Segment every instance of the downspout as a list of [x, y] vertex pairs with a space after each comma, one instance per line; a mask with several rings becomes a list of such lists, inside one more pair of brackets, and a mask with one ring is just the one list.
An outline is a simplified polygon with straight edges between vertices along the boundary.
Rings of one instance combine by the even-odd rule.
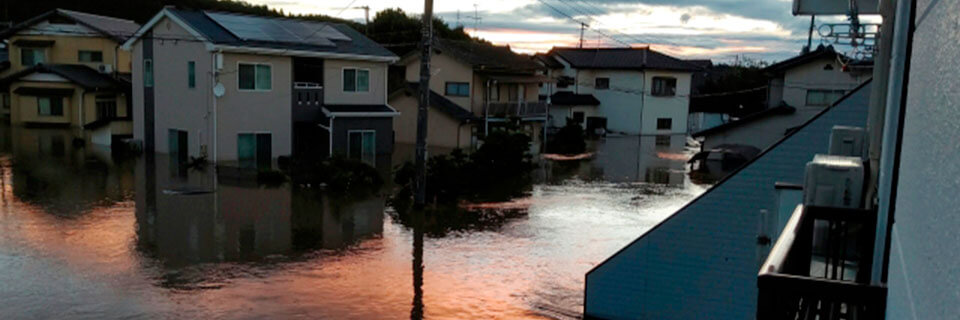
[[891, 53], [889, 80], [887, 91], [885, 116], [884, 120], [879, 175], [878, 202], [877, 221], [871, 268], [871, 285], [881, 285], [886, 278], [889, 249], [890, 234], [894, 220], [899, 169], [900, 145], [902, 138], [902, 127], [905, 109], [909, 76], [915, 13], [916, 0], [898, 0]]
[[[637, 175], [636, 179], [639, 180], [640, 178], [642, 162], [642, 152], [643, 124], [643, 115], [645, 103], [646, 87], [646, 83], [645, 70], [641, 70], [641, 88], [640, 92], [641, 98], [640, 113], [639, 122], [640, 122], [638, 138], [637, 166]], [[645, 54], [644, 59], [645, 61]]]
[[[216, 94], [212, 94], [213, 131], [211, 135], [213, 144], [213, 162], [215, 167], [219, 165], [218, 142], [219, 135], [218, 128], [218, 115], [217, 111], [218, 107]], [[211, 55], [212, 59], [211, 68], [213, 73], [211, 90], [216, 87], [218, 80], [219, 72], [217, 64], [217, 55], [223, 52], [219, 50]]]
[[[85, 131], [84, 128], [84, 112], [85, 114], [84, 106], [84, 102], [86, 94], [86, 89], [82, 89], [80, 92], [80, 96], [78, 116], [79, 127], [81, 134]], [[85, 137], [80, 137], [83, 138]]]
[[328, 158], [332, 158], [333, 156], [333, 147], [334, 125], [334, 121], [336, 117], [336, 116], [331, 114], [329, 118], [328, 127], [328, 150]]

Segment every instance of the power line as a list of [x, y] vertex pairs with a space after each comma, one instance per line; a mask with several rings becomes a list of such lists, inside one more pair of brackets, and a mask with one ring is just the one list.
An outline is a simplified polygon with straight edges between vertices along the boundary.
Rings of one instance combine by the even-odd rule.
[[[570, 20], [579, 24], [584, 24], [586, 23], [575, 18], [571, 15], [563, 11], [548, 3], [544, 0], [536, 0], [544, 5], [548, 7], [559, 14], [564, 16]], [[629, 43], [622, 41], [611, 36], [598, 30], [594, 29], [594, 31], [606, 37], [627, 47], [633, 46]]]

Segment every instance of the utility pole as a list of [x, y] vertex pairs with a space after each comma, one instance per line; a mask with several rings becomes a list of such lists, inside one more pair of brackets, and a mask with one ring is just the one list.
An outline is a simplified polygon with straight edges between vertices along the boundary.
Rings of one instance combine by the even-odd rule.
[[370, 11], [370, 7], [365, 5], [366, 6], [359, 6], [354, 8], [357, 9], [363, 9], [365, 12], [365, 28], [364, 26], [365, 34], [368, 35], [369, 34], [368, 29], [369, 31], [369, 25], [370, 21], [369, 16]]
[[425, 203], [426, 179], [426, 145], [428, 113], [428, 107], [430, 95], [429, 83], [430, 81], [430, 61], [432, 41], [432, 22], [433, 0], [425, 0], [425, 6], [422, 25], [421, 62], [419, 89], [419, 101], [417, 119], [416, 154], [415, 156], [416, 174], [414, 179], [415, 193], [415, 210], [423, 209]]
[[587, 27], [589, 27], [590, 26], [583, 22], [580, 22], [581, 26], [580, 35], [579, 48], [583, 48], [584, 36], [584, 32]]
[[[474, 32], [473, 37], [478, 37], [478, 30], [480, 22], [483, 18], [479, 16], [478, 11], [478, 5], [474, 4], [475, 11], [473, 16], [467, 16], [466, 18], [474, 20]], [[458, 16], [459, 18], [459, 13]]]

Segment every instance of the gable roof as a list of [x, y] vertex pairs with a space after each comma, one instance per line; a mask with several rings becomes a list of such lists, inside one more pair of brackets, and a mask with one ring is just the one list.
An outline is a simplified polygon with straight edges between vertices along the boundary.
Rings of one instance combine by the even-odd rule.
[[113, 78], [94, 69], [84, 65], [62, 64], [39, 64], [10, 75], [0, 80], [0, 86], [6, 86], [15, 81], [25, 76], [35, 73], [52, 73], [60, 76], [88, 90], [93, 90], [97, 91], [106, 90], [118, 90], [125, 89], [129, 84]]
[[[168, 7], [162, 10], [123, 45], [124, 49], [128, 49], [155, 25], [165, 17], [180, 25], [200, 40], [206, 42], [209, 50], [217, 49], [230, 52], [241, 52], [297, 56], [337, 58], [391, 62], [398, 59], [393, 53], [345, 24], [319, 22], [297, 19], [266, 17], [222, 12], [187, 10]], [[324, 28], [331, 28], [350, 39], [328, 39], [333, 45], [324, 45], [303, 41], [273, 41], [242, 39], [212, 18], [211, 14], [230, 17], [239, 21], [248, 21], [251, 25], [269, 21], [295, 22], [302, 26], [317, 30], [309, 36], [313, 37]]]
[[[479, 120], [473, 113], [461, 107], [452, 101], [432, 90], [430, 90], [430, 106], [462, 122], [469, 122]], [[414, 95], [419, 92], [419, 83], [415, 82], [407, 82], [406, 87], [401, 89], [394, 93], [412, 94]]]
[[534, 55], [534, 60], [542, 63], [546, 67], [552, 69], [560, 69], [565, 68], [563, 64], [556, 60], [556, 58], [551, 55], [546, 54], [542, 53], [538, 53]]
[[475, 70], [511, 72], [533, 72], [544, 68], [525, 55], [515, 53], [507, 46], [498, 46], [487, 43], [483, 43], [474, 41], [463, 41], [443, 39], [437, 39], [435, 42], [435, 49], [465, 63], [473, 66]]
[[55, 9], [23, 22], [1, 32], [0, 33], [0, 38], [7, 38], [29, 27], [55, 16], [66, 18], [95, 31], [118, 42], [123, 42], [137, 31], [140, 26], [133, 21], [129, 20], [74, 11], [61, 9]]
[[779, 62], [769, 66], [763, 70], [769, 73], [776, 74], [785, 72], [785, 71], [807, 63], [825, 58], [836, 59], [837, 57], [842, 55], [834, 50], [833, 46], [827, 46], [819, 45], [817, 49]]
[[703, 68], [645, 47], [643, 48], [554, 48], [548, 53], [562, 59], [570, 64], [572, 68], [585, 69], [615, 69], [638, 70], [649, 69], [683, 71], [697, 71]]

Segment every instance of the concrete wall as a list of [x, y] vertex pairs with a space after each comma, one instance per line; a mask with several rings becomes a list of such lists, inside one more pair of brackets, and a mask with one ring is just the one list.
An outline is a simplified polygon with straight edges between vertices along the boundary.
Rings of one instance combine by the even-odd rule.
[[[826, 153], [831, 128], [836, 125], [864, 126], [870, 89], [866, 87], [836, 106], [831, 108], [730, 177], [719, 183], [588, 273], [586, 279], [585, 313], [589, 316], [616, 319], [750, 319], [755, 318], [757, 296], [756, 277], [759, 266], [765, 257], [758, 254], [756, 238], [761, 210], [776, 214], [778, 206], [774, 183], [779, 182], [798, 183], [802, 181], [805, 165], [816, 153]], [[771, 231], [776, 219], [769, 219]]]
[[[471, 129], [473, 125], [461, 125], [460, 121], [435, 108], [431, 107], [428, 114], [428, 130], [427, 145], [431, 147], [471, 149]], [[402, 115], [393, 118], [393, 128], [396, 134], [396, 143], [414, 144], [416, 140], [418, 99], [414, 96], [399, 95], [390, 101], [390, 105], [397, 109]]]
[[[61, 64], [83, 64], [95, 69], [101, 64], [107, 64], [112, 65], [115, 71], [123, 73], [131, 73], [131, 53], [118, 48], [120, 44], [110, 38], [95, 36], [86, 36], [87, 32], [95, 34], [97, 32], [76, 24], [77, 29], [76, 33], [83, 34], [39, 35], [37, 31], [23, 31], [9, 38], [9, 59], [11, 63], [10, 73], [17, 72], [25, 68], [21, 63], [21, 47], [14, 44], [17, 40], [51, 40], [55, 41], [54, 45], [45, 49], [46, 64], [56, 63]], [[79, 59], [79, 50], [101, 51], [103, 58], [103, 62], [89, 63], [80, 63]], [[47, 24], [41, 23], [29, 29], [43, 29]]]
[[[380, 62], [373, 62], [346, 60], [334, 60], [328, 59], [324, 61], [324, 103], [329, 104], [385, 104], [387, 100], [387, 64]], [[370, 71], [369, 87], [369, 92], [343, 92], [343, 68], [352, 68], [367, 69]], [[286, 85], [288, 91], [293, 85]], [[277, 78], [275, 73], [274, 81], [276, 85]], [[286, 72], [289, 73], [289, 65]], [[291, 79], [288, 75], [285, 79]], [[273, 89], [278, 89], [275, 85]]]
[[960, 199], [956, 196], [960, 190], [960, 164], [956, 156], [960, 154], [955, 137], [958, 133], [957, 119], [960, 119], [960, 74], [956, 65], [960, 58], [960, 47], [951, 44], [960, 43], [960, 31], [956, 24], [960, 19], [960, 1], [945, 1], [917, 0], [916, 11], [916, 24], [903, 129], [896, 202], [889, 267], [887, 319], [951, 319], [960, 314], [960, 292], [956, 286], [960, 281], [960, 235], [957, 231], [960, 221], [957, 209], [960, 205]]

